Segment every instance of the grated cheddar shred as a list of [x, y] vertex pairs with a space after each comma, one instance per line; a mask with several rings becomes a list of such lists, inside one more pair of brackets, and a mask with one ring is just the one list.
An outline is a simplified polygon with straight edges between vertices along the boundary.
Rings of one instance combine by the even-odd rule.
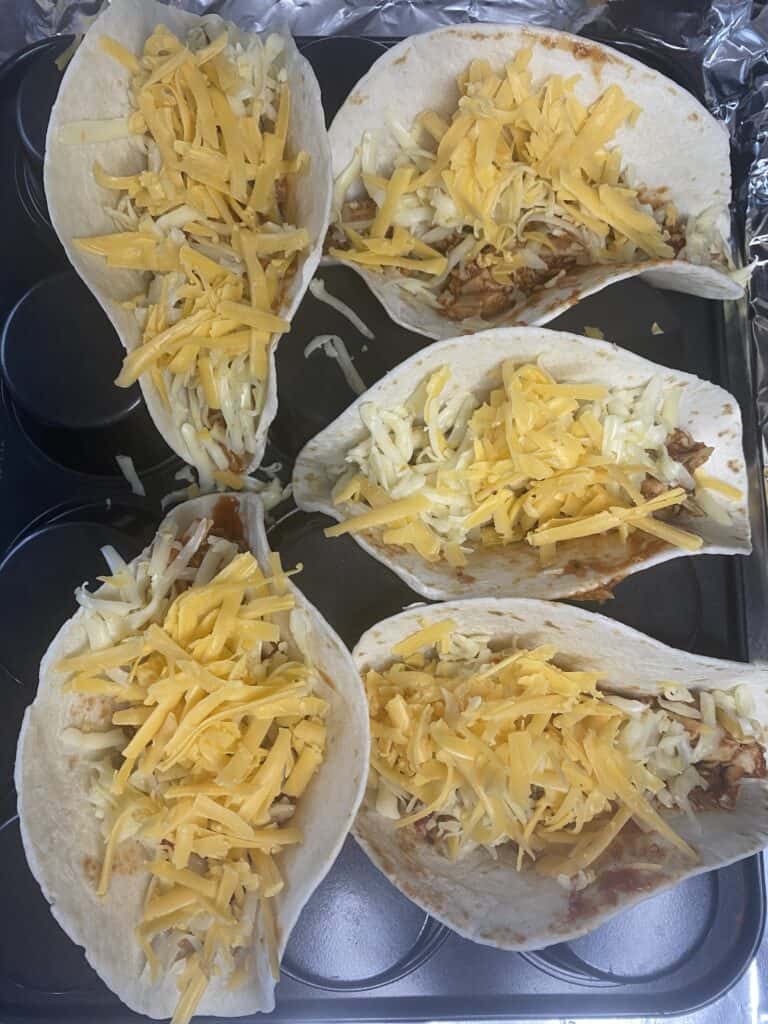
[[653, 378], [641, 387], [624, 389], [556, 380], [542, 365], [505, 363], [499, 367], [499, 383], [483, 398], [460, 386], [451, 386], [450, 369], [445, 366], [431, 373], [404, 404], [385, 409], [370, 402], [359, 407], [365, 437], [345, 454], [345, 466], [331, 468], [339, 476], [333, 490], [333, 503], [345, 513], [344, 521], [325, 530], [327, 537], [375, 529], [383, 543], [413, 551], [430, 563], [445, 560], [460, 569], [473, 549], [524, 542], [538, 549], [543, 563], [552, 561], [559, 543], [615, 531], [624, 541], [636, 529], [686, 550], [698, 550], [702, 538], [658, 517], [658, 513], [685, 506], [696, 511], [703, 479], [708, 489], [706, 511], [729, 521], [727, 508], [710, 495], [736, 500], [740, 491], [689, 471], [693, 458], [700, 466], [713, 452], [680, 430], [677, 422], [680, 388]]
[[395, 822], [395, 828], [416, 827], [451, 860], [480, 847], [497, 856], [500, 845], [514, 845], [518, 871], [531, 864], [538, 873], [555, 878], [567, 887], [588, 884], [597, 861], [630, 821], [659, 834], [688, 859], [699, 859], [659, 812], [663, 807], [691, 813], [712, 781], [719, 787], [723, 768], [731, 789], [715, 798], [732, 800], [742, 777], [765, 776], [764, 731], [754, 717], [754, 703], [747, 687], [695, 694], [679, 684], [661, 683], [658, 699], [631, 699], [603, 691], [597, 674], [561, 668], [554, 646], [497, 648], [486, 634], [463, 634], [453, 620], [441, 620], [428, 625], [396, 644], [386, 666], [364, 672], [372, 735], [370, 792], [377, 811]]
[[[686, 242], [705, 233], [695, 222], [685, 223], [671, 203], [649, 193], [642, 182], [633, 181], [616, 141], [618, 131], [634, 124], [641, 111], [616, 84], [610, 85], [589, 106], [579, 101], [578, 76], [567, 78], [554, 74], [536, 82], [529, 66], [533, 50], [524, 47], [501, 70], [475, 59], [458, 79], [458, 102], [449, 119], [427, 109], [406, 126], [392, 112], [387, 115], [388, 134], [397, 151], [388, 166], [380, 157], [377, 135], [367, 131], [335, 185], [335, 222], [329, 252], [339, 260], [390, 277], [407, 297], [415, 296], [450, 318], [479, 326], [522, 307], [538, 289], [555, 286], [570, 270], [598, 264], [625, 265], [647, 260], [672, 260], [679, 256], [697, 260], [699, 243], [686, 253]], [[707, 258], [723, 260], [722, 245]]]
[[172, 527], [159, 532], [147, 558], [129, 566], [111, 549], [105, 550], [111, 571], [99, 593], [77, 592], [89, 644], [57, 665], [74, 707], [108, 701], [110, 720], [68, 728], [68, 741], [92, 760], [91, 802], [102, 829], [104, 848], [95, 888], [99, 897], [107, 893], [122, 851], [135, 846], [150, 877], [136, 937], [154, 981], [165, 971], [175, 974], [180, 994], [172, 1024], [188, 1024], [213, 976], [244, 980], [256, 932], [264, 936], [276, 981], [278, 954], [272, 898], [284, 888], [279, 859], [284, 849], [303, 841], [302, 831], [291, 823], [295, 808], [324, 758], [327, 702], [316, 693], [318, 676], [293, 645], [286, 623], [294, 602], [276, 555], [271, 575], [263, 572], [253, 556], [217, 533], [212, 520], [199, 520], [181, 537]]
[[104, 207], [118, 229], [112, 234], [76, 239], [79, 250], [102, 258], [110, 268], [147, 271], [147, 289], [123, 305], [134, 312], [142, 328], [141, 344], [127, 355], [116, 383], [125, 388], [144, 377], [150, 378], [189, 450], [191, 460], [209, 481], [214, 473], [247, 470], [256, 447], [255, 433], [265, 398], [271, 344], [290, 324], [278, 314], [302, 253], [311, 245], [308, 231], [290, 224], [289, 186], [307, 167], [307, 153], [287, 154], [287, 134], [291, 111], [291, 94], [281, 62], [284, 40], [276, 35], [243, 43], [230, 41], [226, 29], [212, 39], [209, 28], [197, 28], [182, 42], [166, 26], [158, 25], [137, 56], [106, 35], [99, 41], [104, 52], [130, 70], [133, 114], [116, 122], [69, 124], [62, 128], [62, 138], [74, 145], [130, 136], [146, 155], [146, 168], [136, 174], [115, 176], [96, 161], [93, 171], [97, 184], [118, 195], [117, 202]]

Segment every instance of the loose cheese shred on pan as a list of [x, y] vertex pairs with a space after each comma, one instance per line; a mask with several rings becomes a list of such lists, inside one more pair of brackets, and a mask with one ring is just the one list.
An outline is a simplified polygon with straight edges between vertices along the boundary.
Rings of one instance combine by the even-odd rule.
[[65, 677], [63, 688], [75, 700], [106, 702], [114, 709], [102, 731], [67, 729], [77, 750], [92, 759], [94, 783], [89, 797], [103, 830], [104, 852], [97, 882], [98, 895], [106, 894], [124, 858], [144, 858], [151, 878], [136, 936], [154, 979], [164, 972], [174, 974], [181, 994], [172, 1024], [186, 1024], [194, 1014], [212, 976], [242, 977], [259, 932], [266, 942], [273, 972], [278, 961], [272, 900], [284, 887], [279, 861], [283, 850], [303, 841], [302, 832], [291, 823], [295, 808], [324, 758], [327, 702], [314, 693], [317, 676], [295, 649], [287, 630], [287, 615], [295, 604], [276, 555], [272, 574], [265, 574], [251, 554], [239, 552], [235, 543], [215, 535], [212, 521], [200, 520], [179, 537], [171, 527], [158, 535], [147, 558], [130, 567], [111, 549], [104, 549], [111, 572], [99, 593], [77, 592], [89, 641], [87, 651], [70, 656], [56, 667]]
[[353, 363], [347, 347], [342, 338], [337, 335], [328, 334], [315, 337], [305, 346], [304, 355], [306, 359], [320, 348], [329, 357], [337, 361], [347, 383], [351, 390], [357, 395], [363, 394], [366, 389], [365, 384]]
[[597, 264], [627, 265], [646, 260], [672, 260], [683, 252], [687, 226], [671, 203], [662, 202], [629, 176], [614, 140], [618, 130], [634, 125], [642, 110], [613, 83], [587, 107], [579, 99], [578, 75], [566, 79], [556, 74], [537, 81], [529, 69], [532, 50], [524, 47], [504, 68], [494, 68], [486, 60], [474, 60], [458, 79], [458, 103], [449, 119], [426, 109], [408, 126], [389, 115], [386, 152], [393, 144], [398, 150], [386, 167], [379, 164], [375, 128], [365, 133], [349, 164], [338, 177], [335, 190], [336, 221], [329, 253], [340, 260], [393, 278], [399, 286], [455, 320], [488, 320], [524, 304], [537, 289], [554, 286], [569, 271]]
[[350, 306], [328, 292], [322, 279], [316, 277], [310, 284], [309, 288], [313, 297], [331, 307], [342, 315], [367, 339], [374, 340], [376, 335]]
[[[659, 513], [680, 509], [696, 492], [697, 482], [685, 464], [690, 455], [699, 466], [713, 452], [679, 429], [676, 417], [680, 387], [664, 387], [656, 377], [639, 387], [613, 390], [601, 385], [558, 381], [540, 365], [504, 363], [499, 368], [498, 385], [482, 397], [452, 384], [447, 366], [433, 372], [402, 405], [386, 408], [367, 402], [359, 407], [365, 438], [346, 453], [332, 496], [345, 519], [324, 532], [329, 537], [375, 529], [382, 544], [412, 550], [431, 563], [444, 559], [459, 570], [473, 549], [524, 542], [538, 549], [545, 565], [552, 561], [558, 544], [614, 532], [625, 541], [636, 530], [691, 552], [703, 545], [700, 536], [659, 517]], [[733, 487], [707, 482], [710, 490], [734, 501], [739, 496]], [[728, 511], [709, 498], [707, 507], [728, 523]]]
[[133, 493], [138, 496], [146, 496], [146, 492], [135, 468], [132, 458], [126, 455], [116, 455], [116, 461], [120, 470], [130, 486]]
[[[403, 828], [416, 824], [447, 858], [458, 859], [479, 846], [491, 850], [509, 842], [517, 847], [517, 870], [532, 863], [536, 871], [570, 886], [574, 878], [586, 884], [595, 877], [590, 871], [632, 818], [645, 831], [655, 831], [690, 862], [699, 857], [658, 812], [665, 807], [692, 813], [689, 793], [707, 788], [706, 764], [721, 765], [733, 759], [746, 766], [746, 775], [763, 773], [764, 730], [746, 714], [728, 728], [715, 720], [715, 707], [735, 706], [733, 693], [700, 693], [700, 708], [712, 707], [711, 725], [684, 727], [681, 718], [652, 701], [632, 700], [601, 691], [597, 674], [558, 667], [555, 647], [491, 649], [488, 636], [462, 634], [452, 620], [437, 621], [395, 644], [387, 666], [364, 672], [373, 740], [370, 783], [377, 810]], [[695, 695], [679, 686], [682, 711], [698, 714]]]
[[282, 64], [283, 39], [275, 35], [243, 44], [229, 41], [226, 30], [211, 38], [206, 27], [193, 30], [184, 42], [160, 24], [137, 55], [106, 35], [100, 39], [101, 50], [128, 71], [134, 112], [129, 117], [68, 124], [61, 127], [60, 140], [77, 145], [131, 137], [146, 154], [146, 169], [129, 175], [112, 173], [109, 148], [101, 151], [92, 173], [105, 194], [105, 211], [115, 225], [114, 233], [74, 240], [77, 248], [114, 268], [148, 272], [146, 289], [122, 304], [136, 316], [142, 330], [141, 343], [128, 354], [116, 383], [126, 388], [140, 378], [149, 378], [189, 450], [189, 460], [210, 480], [214, 471], [242, 471], [250, 465], [256, 446], [255, 433], [264, 402], [271, 344], [289, 325], [280, 313], [299, 262], [311, 241], [307, 230], [289, 223], [292, 183], [307, 167], [307, 155], [285, 150], [292, 100]]

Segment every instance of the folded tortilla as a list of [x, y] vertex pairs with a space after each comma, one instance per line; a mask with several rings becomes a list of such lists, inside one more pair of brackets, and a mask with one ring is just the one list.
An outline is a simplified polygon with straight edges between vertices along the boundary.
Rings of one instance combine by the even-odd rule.
[[[137, 55], [157, 24], [166, 25], [182, 39], [196, 26], [210, 26], [216, 36], [226, 27], [231, 41], [246, 44], [251, 36], [213, 14], [202, 17], [152, 0], [114, 0], [92, 24], [66, 70], [49, 122], [44, 173], [45, 190], [52, 223], [72, 265], [106, 312], [128, 354], [141, 344], [141, 329], [133, 311], [119, 304], [146, 290], [146, 273], [109, 267], [102, 257], [80, 251], [73, 243], [74, 239], [113, 233], [118, 230], [104, 208], [116, 206], [120, 193], [99, 187], [92, 170], [96, 161], [111, 175], [132, 175], [147, 168], [147, 159], [135, 138], [77, 144], [61, 140], [61, 129], [74, 122], [125, 117], [133, 112], [130, 96], [131, 73], [99, 47], [100, 37], [109, 36], [130, 52]], [[282, 58], [292, 101], [286, 146], [289, 158], [304, 150], [309, 156], [308, 167], [288, 181], [287, 205], [295, 226], [308, 232], [311, 244], [299, 257], [298, 268], [289, 281], [277, 315], [290, 322], [316, 270], [328, 224], [332, 184], [329, 151], [319, 85], [310, 64], [299, 53], [290, 35], [286, 35]], [[184, 460], [196, 466], [196, 459], [163, 401], [148, 371], [139, 378], [147, 409], [166, 442]], [[275, 367], [275, 340], [269, 348], [267, 377], [249, 470], [260, 465], [268, 428], [276, 413], [278, 400]]]
[[471, 344], [461, 338], [436, 342], [396, 367], [305, 446], [296, 460], [293, 481], [295, 501], [303, 509], [323, 512], [341, 521], [350, 515], [332, 502], [332, 489], [345, 467], [345, 454], [368, 434], [360, 418], [360, 407], [370, 402], [384, 410], [405, 402], [425, 378], [442, 367], [450, 368], [452, 382], [473, 392], [480, 402], [485, 400], [491, 387], [499, 387], [501, 362], [540, 363], [558, 382], [600, 384], [612, 389], [639, 387], [658, 375], [665, 385], [679, 385], [681, 393], [678, 409], [678, 425], [714, 450], [705, 467], [707, 474], [732, 486], [741, 497], [727, 503], [728, 523], [680, 510], [673, 523], [703, 538], [703, 545], [695, 552], [672, 547], [646, 535], [633, 534], [626, 545], [615, 531], [559, 543], [552, 562], [542, 566], [537, 550], [525, 542], [473, 548], [463, 568], [453, 568], [445, 558], [430, 563], [411, 550], [382, 543], [381, 536], [369, 530], [352, 534], [357, 542], [375, 558], [399, 575], [416, 592], [434, 601], [453, 597], [524, 596], [551, 599], [588, 594], [642, 569], [682, 555], [708, 553], [747, 554], [751, 550], [747, 481], [740, 413], [736, 399], [720, 387], [683, 372], [663, 367], [606, 342], [542, 328], [503, 328], [472, 335]]
[[[596, 878], [577, 892], [527, 867], [516, 872], [514, 847], [497, 846], [498, 860], [480, 848], [451, 863], [413, 827], [395, 828], [396, 822], [377, 812], [372, 791], [367, 792], [352, 832], [373, 862], [400, 890], [424, 910], [469, 940], [511, 950], [533, 949], [573, 939], [593, 929], [618, 912], [679, 881], [752, 855], [768, 844], [768, 779], [742, 779], [735, 807], [701, 810], [692, 821], [686, 814], [662, 811], [662, 816], [699, 857], [693, 864], [657, 833], [635, 830], [630, 841], [614, 842], [593, 866]], [[378, 623], [364, 634], [352, 653], [359, 670], [382, 669], [393, 662], [392, 645], [432, 623], [450, 617], [461, 634], [489, 634], [492, 647], [553, 645], [559, 653], [555, 662], [563, 668], [593, 672], [601, 676], [601, 688], [629, 697], [656, 697], [673, 681], [694, 692], [746, 686], [755, 703], [754, 717], [763, 727], [768, 720], [768, 672], [757, 666], [708, 658], [672, 649], [622, 624], [574, 607], [532, 599], [460, 601], [412, 609]]]
[[[157, 1018], [171, 1017], [179, 998], [176, 971], [167, 971], [153, 982], [133, 929], [140, 920], [149, 876], [140, 857], [114, 874], [105, 897], [97, 897], [92, 866], [100, 862], [104, 847], [100, 826], [87, 795], [92, 781], [93, 761], [67, 744], [63, 733], [73, 717], [89, 710], [73, 706], [86, 697], [61, 691], [63, 677], [55, 668], [62, 658], [82, 651], [86, 642], [82, 609], [61, 627], [42, 660], [37, 696], [25, 714], [18, 745], [15, 775], [22, 840], [29, 865], [51, 907], [54, 917], [73, 941], [84, 947], [86, 958], [103, 980], [132, 1010]], [[316, 669], [322, 681], [316, 692], [330, 702], [326, 719], [327, 739], [324, 761], [300, 800], [292, 822], [304, 832], [300, 844], [286, 848], [278, 863], [286, 885], [274, 899], [279, 956], [283, 951], [299, 913], [332, 864], [351, 825], [364, 790], [367, 769], [368, 729], [365, 696], [348, 652], [330, 626], [294, 585], [287, 581], [296, 603], [287, 627], [298, 654]], [[197, 1012], [229, 1017], [274, 1009], [274, 986], [267, 948], [256, 919], [250, 969], [243, 984], [230, 989], [226, 975], [212, 977]], [[271, 572], [260, 501], [253, 496], [227, 498], [235, 502], [247, 542], [265, 573]], [[178, 525], [180, 533], [200, 518], [212, 518], [218, 495], [188, 501], [174, 509], [164, 522]]]
[[[429, 109], [448, 120], [457, 108], [456, 78], [475, 60], [488, 60], [492, 70], [503, 75], [505, 64], [524, 48], [531, 47], [534, 84], [559, 74], [565, 81], [576, 75], [575, 95], [586, 108], [611, 86], [619, 86], [627, 99], [641, 107], [635, 123], [621, 126], [606, 147], [618, 146], [630, 182], [674, 207], [686, 223], [685, 247], [677, 258], [649, 259], [639, 263], [618, 263], [576, 267], [545, 287], [537, 286], [518, 307], [487, 319], [452, 320], [418, 294], [410, 292], [415, 277], [403, 278], [396, 269], [382, 273], [349, 263], [359, 273], [396, 323], [431, 338], [453, 337], [496, 324], [544, 324], [586, 296], [614, 282], [639, 275], [658, 287], [719, 299], [740, 297], [743, 287], [729, 274], [731, 178], [728, 131], [687, 91], [652, 69], [604, 45], [550, 29], [492, 24], [450, 27], [408, 38], [382, 55], [352, 92], [336, 116], [329, 130], [335, 180], [349, 167], [365, 133], [370, 133], [377, 174], [390, 175], [394, 157], [401, 152], [395, 133], [410, 132], [418, 115]], [[355, 199], [365, 195], [359, 174], [338, 187], [348, 199]], [[335, 196], [334, 221], [338, 221], [342, 195]]]

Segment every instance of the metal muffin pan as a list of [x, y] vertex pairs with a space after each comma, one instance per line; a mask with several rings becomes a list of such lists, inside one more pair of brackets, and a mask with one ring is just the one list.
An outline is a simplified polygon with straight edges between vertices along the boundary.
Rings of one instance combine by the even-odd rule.
[[[8, 238], [0, 278], [0, 690], [4, 712], [0, 721], [0, 1020], [137, 1021], [107, 989], [54, 921], [23, 859], [11, 779], [16, 737], [25, 706], [34, 697], [39, 659], [57, 628], [74, 609], [73, 588], [103, 571], [98, 547], [109, 542], [130, 558], [150, 540], [161, 517], [160, 498], [180, 486], [174, 475], [183, 466], [154, 431], [137, 390], [120, 392], [111, 383], [122, 350], [100, 309], [68, 265], [50, 225], [41, 184], [46, 119], [61, 76], [53, 60], [70, 42], [65, 38], [33, 45], [0, 68], [0, 209]], [[688, 1012], [716, 998], [736, 981], [753, 957], [764, 929], [764, 896], [759, 857], [709, 875], [697, 877], [628, 911], [582, 939], [521, 956], [469, 943], [430, 919], [389, 884], [349, 838], [337, 862], [308, 905], [288, 944], [273, 1018], [282, 1021], [410, 1020], [645, 1015]], [[739, 310], [667, 292], [631, 280], [588, 298], [552, 325], [579, 332], [592, 324], [628, 350], [722, 383], [742, 402], [753, 491], [756, 553], [750, 560], [712, 556], [678, 559], [629, 578], [600, 610], [680, 648], [720, 657], [745, 658], [751, 625], [766, 606], [760, 556], [765, 549], [765, 526], [748, 363]], [[319, 351], [306, 360], [303, 348], [318, 333], [338, 333], [344, 338], [367, 385], [428, 342], [392, 324], [358, 278], [342, 267], [321, 270], [329, 290], [351, 304], [377, 335], [367, 342], [341, 315], [308, 295], [277, 355], [280, 404], [266, 461], [281, 461], [286, 475], [301, 445], [347, 406], [353, 397], [336, 363]], [[321, 533], [327, 519], [285, 506], [270, 532], [286, 564], [305, 563], [298, 583], [351, 646], [369, 625], [418, 599], [402, 581], [370, 558], [348, 537], [328, 542]], [[385, 45], [384, 41], [341, 37], [301, 41], [319, 76], [329, 117]], [[117, 471], [116, 454], [131, 454], [148, 493], [135, 498]], [[665, 333], [651, 334], [654, 321]]]

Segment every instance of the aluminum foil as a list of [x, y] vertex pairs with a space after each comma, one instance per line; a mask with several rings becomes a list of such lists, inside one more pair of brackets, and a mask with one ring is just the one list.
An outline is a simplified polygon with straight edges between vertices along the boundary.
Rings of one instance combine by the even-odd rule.
[[[442, 26], [467, 22], [525, 22], [577, 32], [602, 8], [595, 0], [436, 0], [295, 0], [183, 0], [171, 4], [198, 13], [215, 12], [251, 31], [286, 29], [299, 36], [359, 35], [400, 36], [414, 34]], [[102, 7], [103, 0], [0, 0], [0, 61], [27, 43], [55, 34], [83, 31]]]

